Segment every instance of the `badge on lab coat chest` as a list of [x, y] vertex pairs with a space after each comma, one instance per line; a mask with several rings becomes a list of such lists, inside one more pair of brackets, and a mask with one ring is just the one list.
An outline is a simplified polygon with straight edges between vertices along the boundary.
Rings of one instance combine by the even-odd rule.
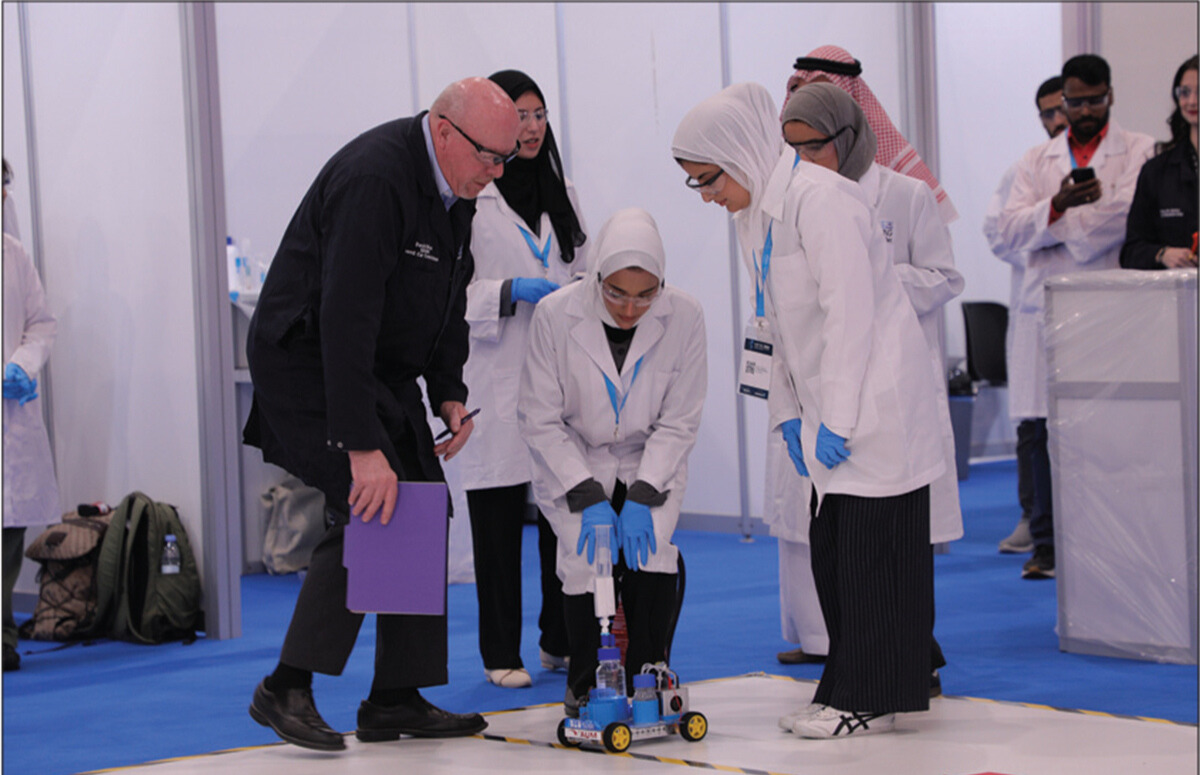
[[752, 317], [746, 327], [739, 376], [739, 393], [764, 399], [768, 398], [773, 357], [773, 342], [768, 321], [764, 318]]

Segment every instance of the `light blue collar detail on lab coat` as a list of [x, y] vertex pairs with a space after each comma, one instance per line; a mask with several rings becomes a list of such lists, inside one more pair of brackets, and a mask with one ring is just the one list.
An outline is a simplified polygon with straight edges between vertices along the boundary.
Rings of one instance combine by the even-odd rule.
[[427, 152], [433, 171], [437, 188], [446, 209], [450, 209], [458, 198], [453, 192], [448, 182], [440, 169], [436, 156], [432, 139], [429, 115], [427, 112], [422, 119], [422, 126]]

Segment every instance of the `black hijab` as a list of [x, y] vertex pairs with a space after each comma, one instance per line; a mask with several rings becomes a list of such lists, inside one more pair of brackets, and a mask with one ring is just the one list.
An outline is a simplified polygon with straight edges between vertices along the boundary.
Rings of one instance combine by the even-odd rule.
[[[552, 129], [547, 122], [543, 148], [536, 158], [527, 160], [517, 157], [506, 163], [504, 174], [494, 182], [507, 203], [525, 222], [536, 233], [542, 212], [548, 213], [559, 243], [563, 262], [570, 263], [575, 259], [575, 248], [583, 245], [586, 239], [567, 194], [561, 160]], [[488, 77], [498, 85], [515, 101], [527, 92], [533, 92], [545, 106], [546, 101], [537, 84], [525, 73], [515, 70], [501, 70]]]

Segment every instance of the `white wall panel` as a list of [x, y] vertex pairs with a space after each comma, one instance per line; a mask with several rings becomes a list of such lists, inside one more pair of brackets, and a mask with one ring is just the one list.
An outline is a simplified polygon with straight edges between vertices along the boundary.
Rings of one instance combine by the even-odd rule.
[[485, 77], [501, 69], [516, 69], [527, 73], [538, 85], [549, 103], [551, 122], [558, 124], [559, 108], [557, 50], [555, 32], [555, 6], [551, 3], [414, 3], [413, 7], [418, 87], [418, 106], [426, 110], [444, 87], [460, 79], [475, 76]]
[[391, 119], [412, 114], [407, 11], [403, 4], [347, 3], [217, 3], [216, 13], [228, 232], [238, 239], [250, 239], [251, 252], [270, 260], [293, 213], [320, 168], [335, 151], [362, 132]]
[[732, 516], [740, 514], [736, 432], [732, 324], [729, 284], [729, 246], [726, 213], [702, 201], [682, 184], [686, 176], [670, 155], [670, 143], [679, 120], [692, 106], [721, 88], [718, 6], [714, 4], [588, 4], [564, 4], [564, 45], [574, 177], [593, 235], [614, 210], [634, 206], [646, 208], [657, 220], [667, 250], [667, 280], [697, 297], [704, 307], [709, 345], [709, 385], [699, 439], [690, 459], [689, 483], [684, 506], [686, 512]]
[[52, 354], [54, 423], [59, 483], [65, 505], [104, 499], [114, 503], [135, 487], [179, 507], [198, 559], [202, 552], [197, 381], [189, 202], [178, 8], [173, 4], [81, 4], [28, 4], [39, 161], [44, 275], [52, 312], [59, 318], [59, 335]]
[[30, 174], [26, 133], [25, 114], [18, 7], [17, 3], [4, 3], [3, 11], [3, 155], [13, 169], [14, 183], [9, 189], [9, 197], [13, 203], [4, 206], [5, 217], [15, 213], [17, 231], [25, 248], [35, 260], [30, 213]]

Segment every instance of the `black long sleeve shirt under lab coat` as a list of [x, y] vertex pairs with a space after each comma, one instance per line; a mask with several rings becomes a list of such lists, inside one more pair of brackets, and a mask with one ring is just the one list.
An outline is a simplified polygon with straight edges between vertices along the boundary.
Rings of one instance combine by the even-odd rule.
[[1126, 240], [1120, 253], [1120, 265], [1125, 268], [1150, 270], [1166, 268], [1155, 259], [1162, 247], [1190, 247], [1198, 228], [1198, 189], [1194, 150], [1188, 142], [1181, 144], [1147, 161], [1140, 172], [1127, 221]]

